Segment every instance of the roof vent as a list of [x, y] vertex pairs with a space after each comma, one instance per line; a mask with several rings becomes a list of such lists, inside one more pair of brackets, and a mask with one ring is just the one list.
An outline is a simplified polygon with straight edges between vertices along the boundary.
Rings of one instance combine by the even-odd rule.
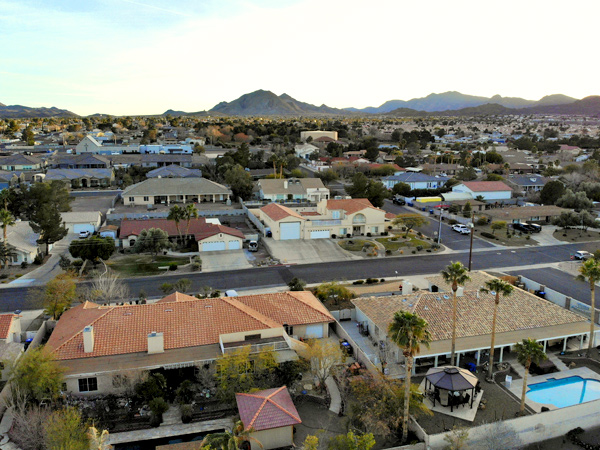
[[448, 295], [444, 295], [443, 298], [447, 300], [448, 298], [449, 300], [449, 296]]
[[122, 315], [126, 316], [130, 316], [134, 314], [131, 312], [126, 312]]
[[439, 297], [436, 297], [436, 300], [441, 301], [443, 300]]
[[205, 305], [205, 308], [211, 308], [214, 306], [210, 305]]
[[165, 312], [173, 312], [173, 309], [166, 309]]

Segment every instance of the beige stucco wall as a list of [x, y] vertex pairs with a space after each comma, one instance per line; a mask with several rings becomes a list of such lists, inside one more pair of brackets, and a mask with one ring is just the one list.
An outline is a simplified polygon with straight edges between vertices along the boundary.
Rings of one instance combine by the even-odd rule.
[[262, 339], [267, 338], [283, 336], [284, 332], [283, 327], [275, 327], [277, 328], [272, 328], [257, 330], [240, 332], [234, 333], [222, 334], [220, 337], [223, 343], [237, 342], [244, 341], [246, 336], [260, 334]]
[[250, 440], [252, 450], [266, 450], [284, 447], [289, 447], [293, 445], [293, 426], [286, 426], [267, 430], [255, 431], [249, 435], [261, 443], [262, 447], [255, 442]]
[[[122, 392], [123, 388], [115, 388], [113, 385], [113, 376], [117, 374], [115, 371], [114, 373], [92, 374], [80, 375], [65, 377], [65, 382], [67, 386], [67, 391], [76, 395], [87, 396], [93, 396], [101, 394], [116, 394]], [[79, 392], [79, 378], [92, 378], [94, 377], [97, 379], [98, 387], [98, 391], [84, 392]]]
[[[310, 337], [306, 335], [307, 325], [294, 325], [293, 327], [293, 331], [292, 335], [304, 339], [308, 338]], [[329, 324], [327, 323], [322, 323], [321, 325], [323, 329], [323, 336], [324, 338], [328, 337], [329, 328]]]
[[198, 242], [199, 251], [202, 251], [202, 244], [205, 243], [224, 241], [226, 242], [226, 249], [230, 249], [230, 242], [239, 242], [239, 248], [241, 249], [243, 245], [243, 241], [241, 238], [227, 234], [223, 233], [219, 233], [219, 234], [206, 238]]

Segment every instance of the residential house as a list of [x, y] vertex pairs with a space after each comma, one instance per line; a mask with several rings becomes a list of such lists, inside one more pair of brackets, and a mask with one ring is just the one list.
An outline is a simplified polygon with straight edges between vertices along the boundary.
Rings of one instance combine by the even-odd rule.
[[185, 241], [192, 239], [196, 242], [199, 252], [206, 251], [240, 250], [243, 244], [244, 234], [240, 231], [236, 229], [218, 224], [209, 223], [205, 218], [191, 218], [188, 229], [187, 221], [182, 221], [177, 224], [174, 220], [162, 219], [136, 220], [124, 219], [121, 223], [119, 236], [122, 246], [125, 248], [134, 246], [141, 232], [153, 228], [157, 228], [165, 231], [168, 235], [170, 240], [175, 241], [181, 236]]
[[293, 200], [313, 202], [317, 202], [329, 198], [330, 192], [324, 185], [320, 178], [291, 178], [289, 179], [262, 179], [257, 182], [258, 195], [260, 199], [274, 201]]
[[125, 205], [141, 205], [164, 204], [169, 205], [173, 203], [224, 202], [229, 201], [232, 194], [231, 190], [224, 186], [204, 178], [151, 178], [128, 187], [124, 189], [121, 195]]
[[189, 177], [202, 178], [202, 171], [198, 169], [190, 169], [174, 164], [165, 166], [149, 171], [146, 175], [147, 178], [191, 178]]
[[373, 206], [368, 199], [349, 199], [333, 200], [329, 199], [320, 201], [314, 210], [303, 209], [298, 211], [276, 203], [271, 203], [259, 209], [260, 218], [271, 231], [273, 239], [278, 240], [309, 239], [324, 239], [339, 236], [352, 235], [379, 234], [386, 231], [389, 221], [396, 216]]
[[41, 170], [47, 166], [47, 162], [40, 158], [34, 156], [22, 154], [14, 154], [0, 158], [0, 169], [6, 171], [15, 172]]
[[540, 175], [523, 175], [521, 176], [510, 176], [506, 181], [509, 185], [513, 186], [515, 190], [524, 193], [538, 192], [542, 190], [548, 180]]
[[302, 143], [304, 144], [298, 144], [294, 146], [295, 153], [297, 157], [305, 159], [309, 159], [310, 155], [312, 155], [315, 151], [318, 152], [319, 148], [311, 144], [307, 143]]
[[512, 196], [512, 189], [503, 182], [501, 181], [471, 181], [469, 182], [464, 182], [452, 187], [452, 192], [469, 193], [474, 198], [481, 196], [487, 202], [509, 200]]
[[395, 175], [385, 177], [381, 179], [382, 182], [387, 189], [392, 189], [397, 183], [404, 183], [410, 186], [411, 190], [420, 189], [437, 189], [443, 186], [449, 179], [445, 177], [436, 177], [417, 172], [406, 172]]
[[[386, 361], [388, 365], [402, 363], [404, 359], [402, 352], [388, 336], [388, 327], [397, 311], [407, 311], [418, 315], [427, 321], [431, 340], [430, 346], [421, 348], [415, 359], [415, 369], [443, 365], [450, 352], [452, 335], [453, 294], [440, 275], [428, 278], [431, 292], [419, 292], [387, 297], [364, 297], [351, 300], [356, 308], [356, 321], [369, 332], [370, 337], [383, 349], [378, 355], [373, 355], [374, 363]], [[587, 319], [524, 290], [515, 288], [512, 294], [503, 298], [498, 309], [495, 343], [498, 361], [502, 363], [504, 351], [511, 349], [525, 338], [533, 338], [545, 346], [562, 341], [566, 343], [566, 339], [573, 336], [582, 337], [589, 333], [590, 326]], [[457, 290], [457, 312], [456, 341], [457, 357], [456, 366], [460, 365], [461, 356], [466, 353], [475, 353], [479, 365], [481, 353], [490, 348], [492, 319], [496, 296], [492, 292], [486, 293], [480, 291], [481, 286], [494, 277], [484, 272], [470, 272], [471, 280]]]
[[250, 345], [251, 356], [267, 348], [273, 349], [277, 362], [296, 359], [295, 349], [304, 346], [297, 339], [328, 338], [329, 324], [335, 321], [326, 308], [309, 291], [201, 299], [176, 292], [154, 303], [103, 306], [89, 302], [82, 303], [66, 311], [60, 318], [46, 346], [65, 369], [66, 392], [82, 395], [117, 393], [123, 390], [123, 381], [144, 371], [159, 369], [168, 370], [190, 370], [192, 375], [195, 368], [207, 365], [214, 371], [215, 360], [224, 354]]
[[61, 215], [63, 222], [68, 231], [71, 233], [79, 234], [81, 232], [88, 232], [92, 234], [100, 228], [102, 221], [102, 213], [99, 211], [77, 211], [73, 212], [62, 212]]
[[486, 210], [485, 215], [494, 221], [505, 221], [509, 223], [531, 222], [546, 223], [551, 223], [553, 219], [560, 216], [564, 212], [569, 212], [571, 210], [552, 205], [541, 205], [536, 206], [506, 207]]
[[106, 141], [98, 136], [94, 137], [88, 133], [76, 146], [76, 150], [77, 154], [90, 153], [108, 155], [115, 155], [125, 153], [139, 152], [139, 146], [135, 145], [123, 145], [111, 144], [107, 137]]
[[0, 170], [0, 190], [14, 186], [18, 186], [22, 183], [26, 181], [24, 172], [16, 172]]
[[111, 162], [103, 156], [89, 153], [73, 155], [58, 155], [54, 157], [51, 164], [53, 168], [58, 169], [103, 169], [110, 168]]
[[236, 401], [240, 417], [245, 429], [252, 430], [249, 436], [250, 450], [265, 450], [294, 447], [294, 426], [302, 423], [300, 417], [287, 388], [283, 387], [269, 389], [251, 393], [236, 393]]
[[40, 236], [33, 231], [28, 221], [17, 220], [14, 226], [7, 227], [7, 242], [10, 249], [13, 254], [9, 264], [14, 265], [20, 265], [24, 262], [30, 264], [34, 262], [35, 258], [40, 252], [39, 246], [37, 242]]
[[9, 313], [0, 315], [0, 378], [3, 382], [9, 379], [11, 370], [8, 363], [15, 363], [24, 351], [24, 346], [21, 342], [21, 335], [22, 331], [21, 326], [21, 315]]
[[330, 138], [331, 140], [338, 141], [338, 131], [320, 131], [314, 130], [316, 131], [302, 131], [300, 134], [300, 138], [302, 142], [306, 142], [306, 141], [310, 136], [313, 140], [313, 141], [319, 138], [324, 137]]
[[112, 168], [106, 169], [50, 169], [44, 174], [38, 174], [34, 175], [34, 180], [39, 182], [64, 181], [70, 187], [74, 189], [81, 188], [89, 188], [108, 187], [114, 184], [115, 180], [115, 176]]
[[144, 154], [192, 154], [193, 150], [190, 145], [170, 144], [166, 144], [144, 145], [139, 145], [139, 153]]
[[141, 167], [160, 167], [175, 164], [187, 168], [191, 168], [193, 164], [202, 162], [201, 161], [200, 155], [180, 154], [141, 154]]
[[109, 237], [110, 237], [117, 243], [119, 227], [114, 225], [106, 225], [101, 227], [98, 231], [99, 236], [104, 238]]
[[441, 163], [435, 164], [427, 163], [421, 164], [422, 172], [432, 175], [452, 176], [457, 174], [461, 169], [462, 171], [462, 166], [458, 164]]

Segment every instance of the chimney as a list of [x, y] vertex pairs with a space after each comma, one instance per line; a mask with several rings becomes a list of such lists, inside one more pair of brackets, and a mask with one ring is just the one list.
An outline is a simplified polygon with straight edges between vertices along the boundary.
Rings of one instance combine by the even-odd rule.
[[284, 189], [288, 189], [288, 181], [286, 178], [284, 181]]
[[409, 281], [405, 281], [403, 282], [402, 283], [402, 295], [411, 295], [412, 293], [413, 287], [412, 283], [408, 282]]
[[162, 331], [160, 334], [154, 331], [148, 334], [148, 354], [164, 353], [164, 337]]
[[85, 353], [89, 353], [93, 352], [94, 348], [94, 337], [93, 326], [86, 326], [83, 331], [83, 335], [84, 351]]
[[464, 287], [462, 286], [458, 286], [457, 292], [456, 293], [457, 297], [462, 297], [464, 294]]

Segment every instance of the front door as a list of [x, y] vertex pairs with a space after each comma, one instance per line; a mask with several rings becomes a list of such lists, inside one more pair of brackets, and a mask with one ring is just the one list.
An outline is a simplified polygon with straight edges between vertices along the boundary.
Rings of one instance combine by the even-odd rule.
[[361, 235], [362, 233], [362, 226], [353, 226], [353, 235]]

